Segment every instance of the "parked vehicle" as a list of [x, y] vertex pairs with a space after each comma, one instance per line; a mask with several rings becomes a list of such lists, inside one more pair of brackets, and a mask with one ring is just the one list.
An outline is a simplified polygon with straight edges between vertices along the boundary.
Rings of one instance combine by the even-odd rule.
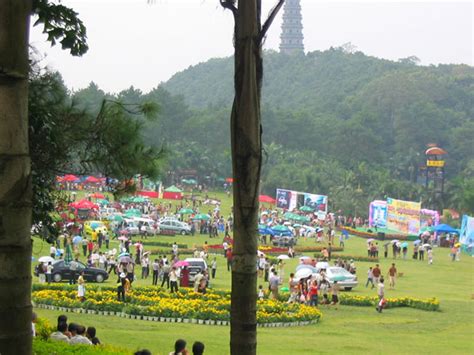
[[199, 273], [199, 271], [203, 272], [207, 270], [208, 269], [207, 264], [205, 260], [201, 258], [186, 258], [185, 261], [189, 263], [188, 270], [189, 268], [189, 280], [191, 284], [195, 281], [194, 280], [195, 275]]
[[120, 223], [119, 228], [120, 231], [125, 231], [130, 235], [138, 235], [139, 233], [139, 228], [137, 222], [133, 219], [125, 219]]
[[136, 222], [139, 229], [141, 235], [142, 227], [143, 226], [145, 226], [147, 234], [149, 235], [153, 235], [157, 234], [159, 230], [156, 223], [153, 219], [147, 218], [138, 217], [134, 218], [135, 223]]
[[187, 224], [186, 223], [175, 220], [166, 220], [164, 221], [159, 223], [158, 226], [160, 232], [165, 231], [169, 231], [177, 233], [184, 235], [191, 234], [191, 227]]
[[109, 231], [104, 221], [88, 221], [84, 222], [84, 233], [88, 238], [92, 238], [95, 242], [95, 236], [96, 236], [93, 232], [97, 233], [101, 232], [104, 236], [105, 235], [109, 233]]
[[313, 274], [313, 276], [319, 277], [321, 269], [325, 269], [326, 277], [331, 285], [336, 281], [340, 287], [347, 291], [349, 291], [358, 285], [357, 275], [351, 273], [345, 269], [337, 266], [326, 266], [328, 263], [322, 262], [316, 264], [316, 267], [308, 264], [301, 264], [297, 266], [296, 271], [298, 272], [303, 269], [309, 269], [309, 275]]
[[[76, 273], [76, 277], [79, 277], [80, 272], [84, 271], [84, 278], [86, 282], [96, 282], [101, 283], [108, 279], [109, 275], [106, 271], [101, 269], [87, 266], [81, 262], [77, 262], [78, 266]], [[53, 263], [52, 278], [54, 282], [68, 281], [71, 275], [69, 267], [65, 265], [64, 260], [58, 260]], [[35, 272], [36, 277], [38, 272]]]
[[284, 247], [293, 246], [297, 244], [297, 238], [293, 236], [284, 236], [275, 235], [272, 239], [272, 244], [275, 246], [279, 246]]

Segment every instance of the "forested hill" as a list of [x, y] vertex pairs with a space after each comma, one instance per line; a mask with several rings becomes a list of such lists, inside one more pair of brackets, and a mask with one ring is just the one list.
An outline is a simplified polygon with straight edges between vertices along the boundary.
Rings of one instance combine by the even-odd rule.
[[[349, 53], [340, 48], [319, 52], [314, 52], [299, 56], [291, 56], [267, 51], [264, 56], [264, 77], [262, 115], [265, 160], [262, 174], [262, 192], [273, 195], [277, 187], [331, 195], [332, 206], [351, 213], [365, 211], [370, 200], [387, 196], [409, 200], [423, 201], [424, 207], [451, 207], [474, 213], [474, 68], [464, 65], [418, 66], [413, 57], [395, 62], [367, 56], [362, 53]], [[146, 94], [132, 87], [114, 96], [125, 102], [153, 101], [161, 105], [159, 120], [148, 125], [145, 134], [148, 144], [159, 145], [166, 143], [171, 152], [168, 170], [196, 169], [201, 177], [211, 177], [212, 181], [231, 175], [229, 118], [233, 95], [233, 58], [209, 60], [175, 75], [168, 81]], [[425, 163], [424, 151], [429, 143], [436, 143], [448, 151], [446, 159], [447, 194], [441, 197], [417, 182], [419, 166]], [[98, 100], [105, 95], [95, 84], [74, 94], [78, 102], [99, 104]]]
[[[392, 83], [393, 77], [398, 77], [400, 83], [404, 78], [413, 80], [427, 81], [424, 86], [420, 81], [419, 89], [423, 90], [434, 84], [459, 91], [472, 84], [473, 67], [458, 65], [448, 65], [424, 67], [415, 65], [415, 60], [408, 58], [395, 62], [364, 55], [362, 52], [348, 53], [341, 48], [335, 48], [323, 52], [317, 51], [302, 55], [287, 55], [268, 50], [264, 54], [264, 64], [263, 103], [275, 108], [295, 110], [309, 110], [313, 112], [333, 112], [344, 105], [344, 101], [368, 87], [376, 90], [381, 86]], [[191, 67], [174, 75], [163, 87], [171, 93], [183, 95], [186, 103], [195, 108], [204, 108], [210, 106], [230, 105], [233, 97], [233, 57], [214, 59]]]

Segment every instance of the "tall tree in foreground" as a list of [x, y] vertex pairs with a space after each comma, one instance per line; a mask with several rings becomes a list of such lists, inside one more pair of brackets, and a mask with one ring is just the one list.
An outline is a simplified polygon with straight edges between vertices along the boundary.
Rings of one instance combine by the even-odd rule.
[[74, 11], [61, 5], [57, 5], [47, 0], [0, 0], [0, 222], [0, 353], [7, 355], [14, 354], [22, 355], [31, 353], [31, 244], [30, 236], [31, 222], [31, 167], [29, 155], [28, 134], [28, 45], [30, 16], [33, 12], [38, 18], [35, 24], [41, 23], [45, 24], [44, 30], [53, 44], [58, 41], [74, 55], [81, 55], [87, 50], [85, 28]]
[[262, 27], [261, 20], [261, 0], [219, 0], [222, 6], [233, 12], [235, 23], [234, 34], [235, 50], [234, 59], [235, 71], [234, 80], [235, 96], [231, 116], [231, 142], [234, 185], [233, 192], [234, 214], [234, 234], [231, 301], [231, 335], [230, 344], [231, 354], [237, 355], [256, 354], [256, 299], [257, 274], [256, 269], [259, 183], [261, 171], [262, 155], [260, 101], [263, 72], [262, 57], [262, 42], [274, 18], [283, 4], [284, 0], [279, 0]]
[[27, 113], [28, 87], [28, 36], [30, 9], [30, 1], [0, 0], [0, 266], [0, 354], [31, 354], [31, 243], [30, 239], [31, 215], [31, 188], [30, 165], [28, 142], [28, 117]]

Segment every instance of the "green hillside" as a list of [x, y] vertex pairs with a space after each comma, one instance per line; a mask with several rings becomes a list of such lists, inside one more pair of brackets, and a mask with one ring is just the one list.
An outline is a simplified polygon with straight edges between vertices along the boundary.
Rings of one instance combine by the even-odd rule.
[[[395, 62], [367, 56], [360, 52], [349, 53], [340, 47], [322, 52], [318, 51], [298, 56], [290, 56], [273, 52], [265, 52], [262, 114], [265, 155], [262, 184], [263, 192], [273, 194], [277, 187], [332, 195], [333, 207], [352, 213], [366, 210], [368, 200], [387, 196], [422, 201], [425, 207], [452, 207], [466, 212], [474, 209], [474, 174], [474, 106], [474, 68], [464, 65], [418, 66], [414, 57]], [[126, 102], [155, 101], [161, 106], [160, 120], [148, 125], [144, 133], [149, 143], [155, 145], [166, 145], [170, 151], [168, 169], [195, 168], [202, 178], [210, 177], [207, 182], [231, 175], [229, 117], [232, 100], [233, 58], [211, 60], [191, 67], [175, 75], [167, 82], [145, 94], [131, 87], [115, 96]], [[435, 194], [431, 186], [427, 189], [420, 183], [419, 168], [425, 162], [424, 151], [429, 143], [435, 143], [449, 151], [446, 159], [447, 195]], [[80, 101], [100, 100], [100, 89], [92, 86], [75, 94]]]

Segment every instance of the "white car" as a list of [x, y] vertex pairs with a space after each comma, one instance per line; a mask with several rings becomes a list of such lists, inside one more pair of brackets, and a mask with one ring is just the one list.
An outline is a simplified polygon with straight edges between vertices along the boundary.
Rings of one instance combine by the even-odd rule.
[[150, 235], [154, 235], [158, 233], [158, 230], [156, 222], [152, 219], [148, 218], [136, 217], [138, 218], [134, 218], [138, 226], [141, 235], [141, 233], [142, 227], [145, 226], [147, 234]]
[[336, 281], [338, 285], [348, 291], [357, 286], [358, 285], [357, 276], [354, 274], [352, 274], [344, 268], [335, 266], [331, 266], [326, 269], [326, 274], [327, 278], [331, 285]]
[[185, 261], [189, 263], [188, 270], [189, 268], [189, 279], [192, 284], [193, 284], [195, 275], [199, 273], [199, 271], [203, 272], [207, 270], [208, 268], [206, 261], [202, 258], [186, 258]]

